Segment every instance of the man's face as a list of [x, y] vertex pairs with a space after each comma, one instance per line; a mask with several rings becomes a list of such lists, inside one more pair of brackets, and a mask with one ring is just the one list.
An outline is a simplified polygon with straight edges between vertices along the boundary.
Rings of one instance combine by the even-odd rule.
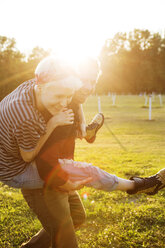
[[93, 69], [89, 71], [82, 71], [82, 75], [81, 73], [80, 78], [82, 82], [83, 86], [77, 91], [76, 92], [74, 96], [79, 103], [84, 103], [89, 96], [93, 93], [94, 93], [97, 80], [98, 74], [98, 69], [96, 68], [91, 68]]
[[47, 110], [53, 115], [54, 115], [66, 107], [67, 107], [70, 102], [71, 102], [74, 91], [72, 88], [65, 87], [55, 83], [51, 82], [51, 83], [46, 84], [42, 91], [41, 96], [42, 103]]
[[88, 79], [84, 80], [82, 80], [83, 86], [75, 93], [75, 97], [77, 101], [81, 104], [85, 102], [88, 97], [94, 92], [96, 84], [96, 81], [92, 81]]

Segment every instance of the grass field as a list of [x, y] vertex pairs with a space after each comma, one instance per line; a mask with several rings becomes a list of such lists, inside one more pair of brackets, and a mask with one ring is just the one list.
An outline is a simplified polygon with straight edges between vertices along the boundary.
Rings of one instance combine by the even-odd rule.
[[[77, 140], [75, 156], [76, 160], [90, 162], [111, 173], [121, 177], [128, 178], [132, 175], [148, 176], [153, 174], [165, 167], [165, 107], [160, 107], [158, 96], [153, 103], [152, 120], [148, 121], [148, 108], [144, 108], [144, 97], [136, 96], [117, 96], [116, 101], [116, 106], [112, 106], [112, 98], [107, 96], [101, 96], [101, 102], [102, 111], [105, 116], [105, 124], [98, 134], [95, 143], [89, 145], [87, 142]], [[83, 200], [87, 214], [87, 221], [77, 233], [80, 248], [98, 248], [102, 247], [117, 248], [139, 248], [143, 247], [152, 248], [165, 248], [165, 190], [160, 191], [156, 196], [136, 195], [130, 196], [123, 192], [109, 192], [109, 193], [88, 188], [84, 188], [79, 192], [82, 196], [84, 192], [88, 192], [88, 198]], [[0, 190], [0, 248], [17, 248], [24, 241], [28, 239], [39, 230], [40, 224], [35, 216], [30, 210], [23, 199], [19, 190], [9, 188], [1, 185]], [[93, 116], [97, 113], [97, 97], [90, 97], [84, 106], [84, 109], [87, 121], [90, 121]], [[124, 151], [118, 144], [109, 130], [114, 133], [126, 149]], [[164, 102], [165, 104], [165, 97], [163, 97]]]

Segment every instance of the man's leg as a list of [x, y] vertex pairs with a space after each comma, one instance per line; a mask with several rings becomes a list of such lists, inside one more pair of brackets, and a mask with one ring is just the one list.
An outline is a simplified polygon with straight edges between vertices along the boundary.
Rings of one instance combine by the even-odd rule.
[[53, 190], [45, 190], [45, 201], [47, 205], [47, 208], [52, 217], [54, 223], [53, 228], [53, 244], [52, 248], [54, 247], [59, 248], [66, 248], [70, 247], [73, 248], [77, 248], [78, 246], [77, 242], [73, 223], [70, 210], [69, 198], [69, 194], [67, 193], [57, 191]]
[[67, 172], [71, 181], [80, 181], [88, 177], [91, 177], [92, 179], [90, 182], [85, 184], [87, 186], [106, 191], [120, 190], [122, 191], [133, 190], [135, 186], [135, 182], [131, 180], [120, 178], [103, 170], [98, 167], [94, 166], [91, 164], [85, 162], [81, 162], [65, 159], [59, 159], [59, 163], [61, 164], [61, 168], [66, 172]]
[[52, 224], [51, 226], [52, 218], [47, 208], [47, 206], [44, 199], [44, 193], [43, 189], [22, 189], [22, 193], [25, 199], [29, 206], [37, 216], [41, 223], [44, 228], [42, 229], [26, 243], [22, 244], [21, 248], [49, 248], [51, 244], [51, 239], [50, 234], [51, 236], [51, 232]]
[[5, 181], [3, 180], [2, 182], [7, 185], [11, 187], [17, 188], [30, 189], [36, 189], [43, 188], [44, 184], [44, 181], [40, 178], [37, 167], [35, 161], [32, 162], [32, 163], [26, 166], [25, 170], [21, 173], [15, 176], [10, 180]]
[[[98, 167], [92, 165], [92, 164], [84, 162], [80, 162], [66, 159], [59, 159], [59, 163], [61, 164], [61, 168], [66, 172], [67, 172], [71, 181], [80, 181], [88, 177], [92, 177], [92, 181], [86, 184], [86, 186], [107, 191], [111, 191], [116, 189], [119, 183], [118, 177], [107, 172], [103, 170]], [[132, 182], [131, 182], [132, 184], [134, 183]]]
[[79, 228], [85, 221], [86, 217], [85, 209], [79, 195], [77, 191], [73, 191], [69, 193], [69, 197], [68, 200], [69, 198], [70, 211], [73, 222], [75, 228]]
[[[69, 197], [70, 211], [73, 222], [75, 228], [78, 228], [85, 220], [86, 215], [85, 214], [85, 210], [81, 200], [78, 193], [75, 191], [70, 193], [69, 192]], [[51, 239], [50, 234], [43, 228], [26, 243], [21, 246], [23, 248], [30, 247], [28, 248], [39, 247], [48, 248], [50, 247]]]
[[[22, 190], [25, 199], [30, 207], [35, 213], [43, 226], [52, 239], [52, 247], [61, 248], [67, 248], [69, 247], [76, 248], [78, 247], [74, 229], [73, 223], [70, 212], [69, 197], [68, 193], [63, 193], [55, 191], [49, 190], [44, 190], [41, 189], [37, 190]], [[50, 242], [46, 243], [44, 240], [45, 247], [41, 242], [32, 242], [25, 244], [27, 245], [22, 247], [36, 248], [50, 247]], [[38, 233], [42, 236], [43, 234], [47, 241], [47, 234], [46, 236], [44, 231], [43, 233]], [[36, 240], [32, 238], [33, 241]]]
[[51, 244], [51, 238], [47, 231], [43, 228], [40, 231], [32, 237], [27, 243], [23, 243], [21, 247], [19, 248], [34, 248], [32, 247], [41, 248], [49, 248]]

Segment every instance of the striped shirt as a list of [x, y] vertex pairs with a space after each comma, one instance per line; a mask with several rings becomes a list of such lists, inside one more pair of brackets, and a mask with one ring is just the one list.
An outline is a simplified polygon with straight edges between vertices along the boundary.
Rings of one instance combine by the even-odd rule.
[[35, 106], [36, 106], [35, 101], [34, 91], [34, 87], [36, 82], [34, 78], [22, 84], [18, 87], [12, 92], [3, 99], [0, 103], [0, 180], [10, 180], [16, 175], [24, 171], [26, 166], [29, 164], [22, 159], [19, 148], [23, 149], [25, 151], [31, 151], [35, 149], [36, 145], [40, 138], [46, 131], [46, 123], [44, 118]]

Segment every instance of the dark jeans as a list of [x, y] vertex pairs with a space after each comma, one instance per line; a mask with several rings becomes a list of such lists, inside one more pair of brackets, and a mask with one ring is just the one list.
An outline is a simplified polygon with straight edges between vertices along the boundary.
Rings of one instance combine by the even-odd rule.
[[43, 227], [31, 240], [21, 247], [38, 248], [46, 248], [50, 247], [55, 248], [53, 247], [60, 248], [77, 248], [78, 246], [75, 233], [75, 228], [79, 227], [85, 220], [85, 211], [83, 205], [77, 192], [65, 193], [53, 190], [37, 189], [32, 190], [22, 189], [22, 192], [25, 199], [30, 207], [34, 212], [37, 216], [41, 223]]

